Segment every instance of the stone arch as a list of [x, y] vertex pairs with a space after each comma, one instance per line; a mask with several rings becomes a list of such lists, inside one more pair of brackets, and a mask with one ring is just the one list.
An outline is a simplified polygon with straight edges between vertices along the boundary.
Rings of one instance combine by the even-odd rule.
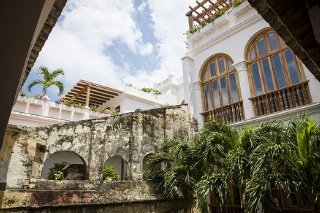
[[118, 175], [118, 181], [128, 180], [129, 178], [130, 171], [129, 170], [129, 165], [127, 161], [123, 158], [117, 155], [110, 157], [105, 161], [104, 166], [112, 166], [116, 171]]
[[76, 153], [72, 151], [58, 151], [49, 156], [45, 162], [43, 166], [42, 171], [41, 178], [47, 179], [50, 171], [50, 168], [53, 168], [55, 163], [60, 163], [65, 162], [70, 164], [71, 165], [65, 167], [65, 179], [72, 180], [86, 179], [88, 178], [87, 171], [87, 167], [85, 162], [81, 156], [80, 156]]

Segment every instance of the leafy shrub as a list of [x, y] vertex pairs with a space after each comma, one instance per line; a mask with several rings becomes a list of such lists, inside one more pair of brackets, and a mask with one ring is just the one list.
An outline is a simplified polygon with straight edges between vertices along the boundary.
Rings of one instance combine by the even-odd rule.
[[105, 182], [112, 181], [116, 181], [118, 179], [118, 175], [115, 169], [111, 166], [105, 166], [103, 170], [103, 178]]
[[143, 87], [145, 88], [141, 88], [140, 91], [147, 93], [150, 93], [156, 95], [161, 95], [161, 92], [158, 90], [151, 88]]
[[63, 180], [64, 178], [63, 170], [65, 166], [66, 166], [70, 163], [64, 162], [60, 163], [55, 163], [53, 168], [50, 168], [50, 171], [48, 177], [49, 180]]

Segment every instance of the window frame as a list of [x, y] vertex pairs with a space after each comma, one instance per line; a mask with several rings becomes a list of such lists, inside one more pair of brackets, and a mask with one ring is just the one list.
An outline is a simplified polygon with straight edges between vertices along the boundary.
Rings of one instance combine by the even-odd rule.
[[[292, 52], [294, 56], [293, 58], [296, 66], [299, 79], [299, 83], [298, 84], [306, 80], [305, 74], [301, 62], [293, 52], [284, 42], [281, 38], [274, 30], [270, 29], [264, 29], [252, 37], [249, 41], [247, 45], [247, 50], [245, 55], [247, 62], [248, 75], [249, 79], [251, 96], [255, 97], [276, 91], [293, 85], [287, 61], [285, 56], [285, 52], [290, 51]], [[273, 58], [272, 57], [278, 55], [280, 60], [281, 65], [285, 83], [285, 87], [280, 87], [277, 79], [277, 75]], [[262, 62], [267, 59], [269, 66], [271, 74], [272, 84], [274, 89], [269, 91], [267, 87], [268, 86]], [[262, 90], [262, 94], [257, 94], [257, 91], [253, 74], [252, 65], [257, 63], [258, 67], [259, 76], [261, 84]], [[264, 38], [266, 50], [266, 54], [260, 57], [257, 44], [257, 41], [263, 37]], [[275, 39], [277, 43], [277, 48], [271, 51], [270, 44], [269, 34], [274, 33]], [[253, 47], [256, 58], [251, 59], [251, 51]]]
[[[227, 106], [242, 101], [242, 99], [239, 82], [238, 74], [236, 69], [232, 65], [230, 70], [228, 67], [229, 63], [233, 64], [233, 61], [230, 56], [220, 53], [221, 54], [216, 54], [209, 58], [207, 60], [202, 67], [201, 70], [200, 80], [201, 84], [202, 112], [207, 112]], [[236, 86], [238, 100], [234, 102], [230, 80], [230, 75], [234, 73], [234, 77]], [[227, 95], [228, 97], [227, 104], [223, 104], [221, 81], [222, 78], [225, 78]], [[214, 98], [213, 83], [216, 80], [218, 88], [219, 102], [220, 103], [216, 103]], [[207, 107], [207, 98], [205, 89], [206, 85], [209, 85], [210, 99], [211, 109]], [[220, 58], [224, 58], [224, 72], [220, 73], [218, 62]], [[210, 68], [210, 64], [214, 61], [215, 69], [215, 75], [213, 78], [211, 75]]]

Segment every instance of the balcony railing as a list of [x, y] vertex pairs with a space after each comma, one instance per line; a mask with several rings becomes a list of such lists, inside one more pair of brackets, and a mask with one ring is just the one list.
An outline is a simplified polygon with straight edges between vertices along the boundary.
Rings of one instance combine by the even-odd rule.
[[227, 123], [232, 123], [240, 121], [244, 119], [243, 103], [241, 101], [229, 105], [214, 109], [213, 110], [202, 113], [202, 114], [204, 117], [205, 121], [211, 120], [215, 120]]
[[311, 103], [311, 99], [308, 86], [308, 81], [305, 81], [298, 84], [294, 85], [278, 90], [258, 96], [251, 98], [254, 107], [255, 115], [258, 116], [264, 115], [285, 110], [309, 104]]
[[190, 10], [186, 15], [187, 17], [188, 15], [189, 26], [189, 30], [192, 31], [199, 28], [203, 27], [204, 25], [213, 21], [218, 17], [224, 14], [228, 9], [236, 6], [242, 2], [244, 1], [242, 0], [204, 0], [200, 2], [196, 1], [197, 5], [194, 7], [189, 6]]

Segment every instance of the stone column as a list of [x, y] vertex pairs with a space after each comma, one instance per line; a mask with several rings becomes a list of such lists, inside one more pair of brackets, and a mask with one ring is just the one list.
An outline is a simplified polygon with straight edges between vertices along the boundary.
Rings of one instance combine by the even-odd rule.
[[200, 113], [202, 112], [202, 103], [201, 86], [201, 82], [199, 81], [197, 81], [192, 84], [193, 91], [192, 89], [192, 96], [191, 96], [193, 104], [193, 115], [196, 120], [197, 120], [199, 129], [200, 129], [203, 127], [204, 121], [203, 117]]
[[188, 103], [190, 109], [193, 113], [192, 107], [193, 109], [191, 98], [192, 88], [191, 84], [192, 80], [192, 75], [193, 65], [193, 60], [191, 57], [187, 56], [186, 56], [182, 58], [183, 70], [183, 74], [184, 92], [184, 99], [186, 103]]
[[238, 73], [239, 85], [243, 102], [243, 106], [245, 118], [247, 120], [255, 117], [252, 102], [248, 99], [251, 97], [250, 88], [250, 84], [248, 76], [248, 72], [246, 64], [248, 62], [244, 61], [240, 61], [242, 62], [239, 62], [232, 65], [234, 66]]
[[198, 75], [194, 73], [193, 66], [194, 63], [192, 58], [188, 56], [186, 56], [182, 58], [183, 66], [183, 71], [184, 91], [184, 95], [186, 103], [188, 103], [189, 108], [192, 115], [191, 116], [196, 119], [198, 123], [200, 129], [203, 125], [203, 118], [201, 114], [202, 110], [201, 91], [201, 84], [198, 78], [194, 79], [193, 75], [198, 76]]

